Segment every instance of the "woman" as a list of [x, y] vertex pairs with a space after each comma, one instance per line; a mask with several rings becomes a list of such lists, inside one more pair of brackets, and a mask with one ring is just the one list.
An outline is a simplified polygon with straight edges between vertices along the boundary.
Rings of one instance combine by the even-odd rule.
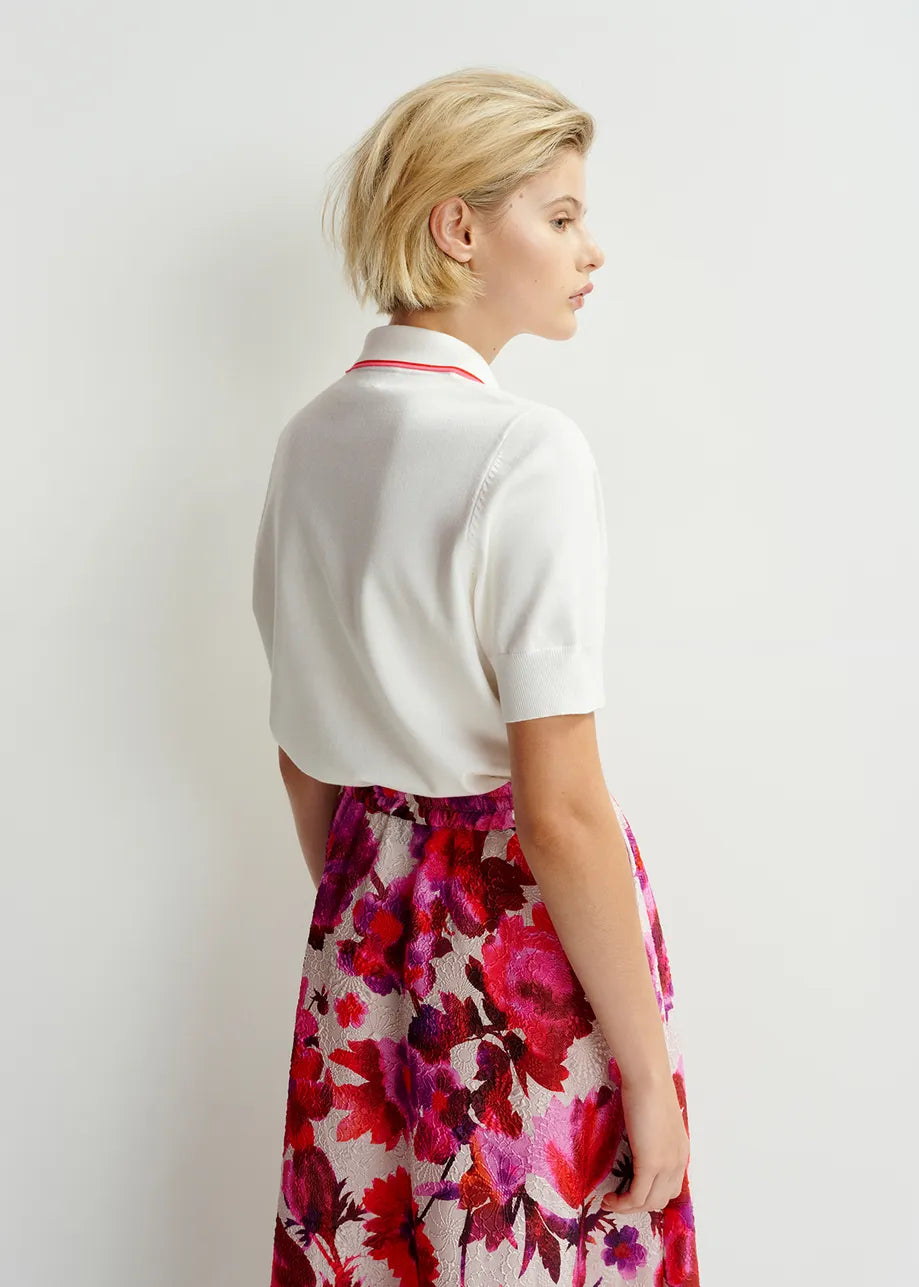
[[585, 225], [584, 166], [594, 122], [550, 85], [522, 76], [469, 68], [431, 81], [394, 102], [347, 156], [338, 195], [345, 203], [341, 242], [351, 287], [391, 320], [370, 330], [346, 372], [293, 417], [279, 437], [257, 539], [252, 603], [271, 668], [270, 722], [304, 855], [318, 887], [304, 961], [291, 1064], [271, 1287], [588, 1285], [698, 1284], [682, 1056], [671, 1022], [672, 984], [655, 901], [629, 824], [604, 783], [594, 717], [602, 705], [607, 553], [602, 486], [587, 438], [564, 412], [500, 388], [490, 362], [516, 333], [567, 340], [603, 255]]

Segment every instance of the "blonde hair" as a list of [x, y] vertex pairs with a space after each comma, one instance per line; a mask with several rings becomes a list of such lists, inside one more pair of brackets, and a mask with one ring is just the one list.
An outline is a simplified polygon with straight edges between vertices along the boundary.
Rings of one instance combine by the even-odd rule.
[[[485, 68], [467, 68], [434, 78], [397, 98], [349, 151], [342, 155], [322, 208], [323, 233], [330, 200], [333, 208], [332, 242], [343, 250], [345, 279], [362, 306], [370, 296], [382, 314], [469, 304], [484, 293], [484, 286], [471, 269], [442, 251], [432, 236], [428, 222], [432, 207], [445, 198], [458, 195], [489, 224], [500, 216], [510, 195], [526, 180], [550, 167], [564, 148], [585, 155], [594, 139], [594, 120], [551, 85], [534, 77]], [[345, 205], [340, 231], [335, 221], [341, 201]]]

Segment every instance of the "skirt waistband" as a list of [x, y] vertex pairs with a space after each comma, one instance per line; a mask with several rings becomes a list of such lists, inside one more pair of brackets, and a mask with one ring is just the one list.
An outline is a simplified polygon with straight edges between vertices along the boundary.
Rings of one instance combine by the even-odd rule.
[[384, 812], [432, 827], [472, 828], [476, 830], [511, 829], [516, 827], [511, 780], [484, 794], [435, 797], [405, 792], [380, 785], [349, 785], [344, 787], [342, 794], [360, 802], [368, 812]]

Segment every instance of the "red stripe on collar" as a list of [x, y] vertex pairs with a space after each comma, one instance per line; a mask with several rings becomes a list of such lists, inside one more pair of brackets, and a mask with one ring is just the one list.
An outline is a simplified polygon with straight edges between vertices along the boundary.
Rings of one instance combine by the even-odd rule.
[[478, 376], [458, 366], [417, 363], [395, 360], [378, 359], [358, 361], [346, 370], [345, 374], [357, 368], [369, 366], [379, 366], [398, 367], [407, 369], [428, 370], [457, 373], [484, 384], [483, 380]]

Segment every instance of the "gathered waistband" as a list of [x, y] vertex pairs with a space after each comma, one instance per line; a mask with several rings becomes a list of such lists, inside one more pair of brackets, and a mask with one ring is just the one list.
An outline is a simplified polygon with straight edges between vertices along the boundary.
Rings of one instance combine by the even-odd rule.
[[387, 813], [433, 827], [471, 828], [476, 830], [509, 829], [516, 827], [511, 780], [484, 794], [435, 797], [401, 791], [380, 785], [348, 785], [343, 787], [342, 795], [360, 802], [367, 811]]

